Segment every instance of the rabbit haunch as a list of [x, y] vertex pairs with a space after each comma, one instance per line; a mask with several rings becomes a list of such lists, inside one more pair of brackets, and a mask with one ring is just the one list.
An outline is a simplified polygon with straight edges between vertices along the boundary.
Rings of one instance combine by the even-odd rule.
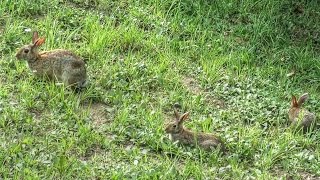
[[86, 69], [84, 61], [78, 56], [74, 53], [70, 51], [62, 49], [58, 49], [50, 51], [44, 51], [39, 53], [38, 50], [41, 45], [45, 42], [45, 38], [38, 38], [38, 33], [34, 32], [32, 40], [32, 44], [26, 45], [19, 50], [16, 55], [17, 59], [22, 60], [26, 60], [30, 69], [31, 69], [36, 76], [43, 76], [47, 77], [52, 80], [56, 80], [62, 82], [67, 86], [71, 86], [71, 88], [79, 88], [83, 87], [86, 83], [87, 76], [86, 73]]

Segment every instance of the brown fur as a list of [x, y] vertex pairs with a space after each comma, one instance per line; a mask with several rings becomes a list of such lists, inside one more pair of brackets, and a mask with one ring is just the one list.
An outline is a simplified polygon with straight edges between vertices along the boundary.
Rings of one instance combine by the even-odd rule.
[[80, 68], [84, 66], [84, 62], [82, 61], [75, 61], [73, 62], [72, 63], [72, 67], [75, 68], [75, 69]]
[[305, 132], [309, 127], [310, 129], [311, 125], [315, 123], [316, 117], [314, 114], [303, 108], [302, 109], [302, 104], [305, 102], [308, 97], [308, 96], [307, 92], [300, 97], [298, 101], [297, 100], [295, 96], [292, 96], [291, 104], [291, 108], [290, 108], [288, 113], [289, 119], [293, 125], [297, 125], [299, 129], [302, 127]]
[[210, 150], [215, 149], [218, 147], [224, 152], [225, 152], [225, 148], [224, 144], [219, 137], [216, 136], [212, 134], [206, 133], [197, 133], [183, 127], [183, 123], [187, 118], [189, 114], [190, 113], [186, 113], [180, 116], [177, 112], [178, 111], [175, 111], [175, 115], [176, 117], [175, 121], [167, 125], [165, 129], [166, 133], [170, 134], [172, 138], [173, 141], [178, 141], [183, 144], [189, 145], [193, 144], [194, 145], [198, 145], [204, 149], [206, 150]]
[[38, 52], [38, 48], [45, 42], [45, 38], [38, 38], [38, 33], [34, 31], [32, 40], [32, 44], [26, 45], [18, 50], [16, 55], [17, 59], [22, 60], [27, 60], [29, 68], [31, 69], [36, 76], [43, 76], [47, 77], [51, 80], [55, 80], [61, 82], [63, 82], [66, 86], [70, 86], [72, 88], [77, 88], [83, 86], [87, 79], [85, 63], [81, 58], [72, 52], [67, 50], [59, 49], [48, 51]]

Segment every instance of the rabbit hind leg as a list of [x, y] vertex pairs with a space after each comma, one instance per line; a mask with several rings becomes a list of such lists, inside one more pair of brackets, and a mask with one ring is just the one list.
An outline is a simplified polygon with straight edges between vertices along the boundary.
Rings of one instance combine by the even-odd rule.
[[208, 140], [201, 142], [199, 145], [206, 150], [210, 150], [219, 149], [224, 153], [225, 152], [225, 148], [224, 145], [216, 141], [212, 140]]
[[82, 74], [72, 73], [66, 73], [65, 77], [64, 75], [63, 77], [63, 81], [65, 85], [69, 87], [73, 90], [79, 91], [80, 90], [84, 88], [86, 84], [86, 78], [81, 75]]

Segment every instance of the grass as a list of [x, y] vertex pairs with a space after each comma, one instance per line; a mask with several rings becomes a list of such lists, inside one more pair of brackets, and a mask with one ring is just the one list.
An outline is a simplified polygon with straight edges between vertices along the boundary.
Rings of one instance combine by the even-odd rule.
[[[287, 115], [291, 94], [299, 95], [309, 91], [310, 97], [305, 106], [316, 114], [320, 108], [320, 62], [319, 57], [320, 41], [319, 2], [315, 1], [244, 1], [181, 1], [153, 0], [149, 1], [73, 0], [5, 1], [0, 1], [0, 85], [0, 177], [19, 179], [180, 179], [303, 179], [320, 177], [320, 135], [318, 130], [306, 134], [296, 133], [290, 129]], [[31, 41], [31, 34], [28, 29], [39, 31], [40, 36], [46, 36], [46, 42], [42, 50], [60, 48], [72, 49], [86, 61], [90, 82], [88, 89], [80, 94], [75, 94], [61, 86], [34, 77], [24, 63], [16, 60], [14, 55], [17, 48]], [[213, 132], [223, 138], [229, 150], [228, 155], [221, 155], [217, 152], [205, 152], [201, 149], [178, 145], [170, 141], [164, 131], [164, 124], [173, 118], [173, 105], [180, 106], [180, 111], [191, 111], [190, 120], [185, 126], [196, 131]], [[289, 77], [285, 76], [293, 70], [295, 75]]]

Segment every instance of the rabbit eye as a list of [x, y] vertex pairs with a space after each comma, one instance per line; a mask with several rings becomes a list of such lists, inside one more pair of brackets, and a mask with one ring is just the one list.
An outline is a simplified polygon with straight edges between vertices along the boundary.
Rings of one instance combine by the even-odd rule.
[[29, 49], [24, 49], [24, 53], [28, 53], [29, 51]]
[[173, 125], [173, 128], [176, 128], [177, 125]]

